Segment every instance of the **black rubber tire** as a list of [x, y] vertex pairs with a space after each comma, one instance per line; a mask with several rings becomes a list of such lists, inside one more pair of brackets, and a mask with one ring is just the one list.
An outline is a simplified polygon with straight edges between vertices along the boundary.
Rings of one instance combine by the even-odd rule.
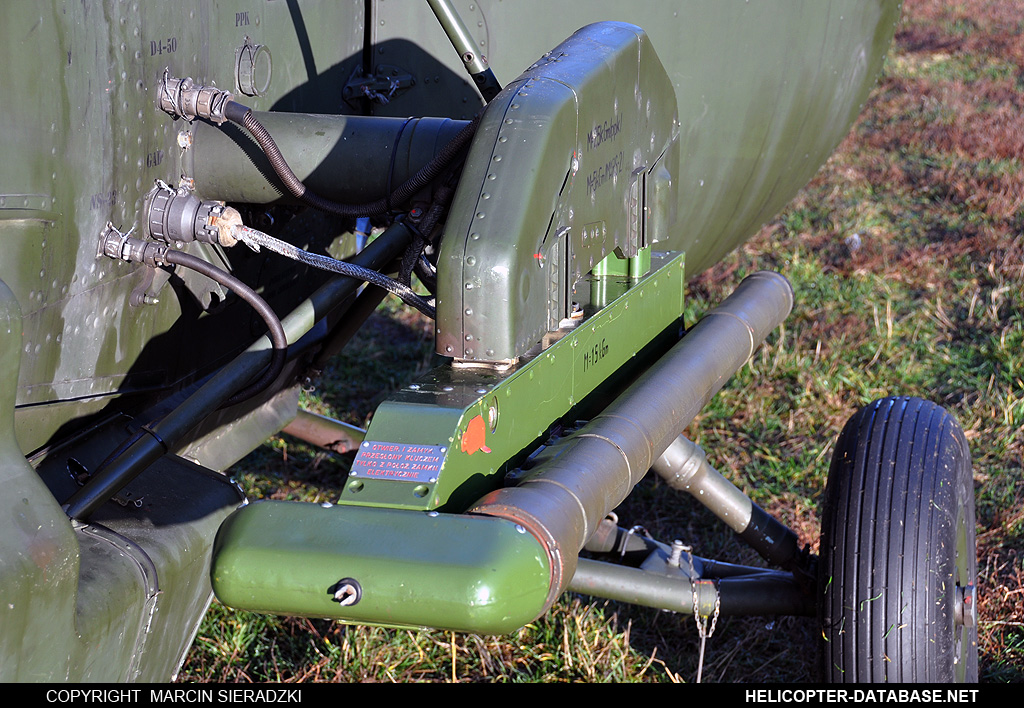
[[[898, 397], [879, 400], [858, 411], [844, 427], [833, 455], [824, 502], [818, 579], [819, 617], [821, 628], [820, 668], [823, 680], [830, 682], [975, 682], [978, 674], [975, 580], [976, 576], [975, 517], [971, 460], [964, 433], [954, 418], [942, 408], [922, 399]], [[957, 614], [967, 614], [967, 622], [958, 620]]]

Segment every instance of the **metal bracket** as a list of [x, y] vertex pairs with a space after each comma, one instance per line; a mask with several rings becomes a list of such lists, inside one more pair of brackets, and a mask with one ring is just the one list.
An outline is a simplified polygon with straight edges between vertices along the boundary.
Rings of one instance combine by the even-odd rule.
[[[440, 366], [390, 396], [377, 409], [352, 469], [362, 471], [345, 486], [338, 503], [417, 509], [459, 510], [500, 485], [505, 473], [516, 466], [577, 405], [625, 367], [635, 365], [637, 353], [647, 345], [664, 346], [675, 339], [684, 300], [684, 255], [677, 253], [659, 253], [653, 258], [656, 268], [601, 309], [571, 328], [546, 350], [536, 349], [506, 371]], [[545, 390], [544, 401], [536, 401], [535, 390]], [[389, 464], [375, 464], [373, 460], [386, 460]]]
[[[83, 486], [93, 477], [94, 471], [90, 470], [87, 466], [74, 457], [68, 457], [66, 467], [69, 475], [79, 487]], [[122, 507], [128, 507], [141, 508], [143, 505], [143, 500], [144, 496], [138, 496], [126, 486], [113, 496], [112, 500]]]

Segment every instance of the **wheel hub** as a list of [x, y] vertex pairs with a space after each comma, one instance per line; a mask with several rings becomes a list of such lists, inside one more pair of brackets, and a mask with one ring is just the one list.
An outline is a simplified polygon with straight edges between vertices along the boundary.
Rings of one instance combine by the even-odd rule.
[[954, 605], [954, 619], [956, 626], [973, 627], [977, 625], [977, 611], [974, 585], [956, 586]]

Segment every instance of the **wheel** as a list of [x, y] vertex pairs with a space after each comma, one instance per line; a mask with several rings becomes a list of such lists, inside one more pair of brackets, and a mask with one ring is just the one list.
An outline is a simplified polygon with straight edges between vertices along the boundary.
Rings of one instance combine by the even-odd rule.
[[824, 501], [818, 582], [819, 618], [821, 629], [820, 667], [823, 680], [831, 682], [976, 682], [978, 673], [975, 583], [976, 569], [974, 496], [970, 456], [964, 433], [953, 417], [941, 407], [920, 399], [900, 397], [879, 400], [858, 411], [845, 425], [834, 452]]

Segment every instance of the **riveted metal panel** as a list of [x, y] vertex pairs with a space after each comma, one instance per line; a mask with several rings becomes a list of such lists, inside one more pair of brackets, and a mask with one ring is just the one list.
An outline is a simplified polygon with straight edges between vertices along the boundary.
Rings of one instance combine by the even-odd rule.
[[[22, 305], [24, 330], [17, 399], [17, 435], [26, 452], [42, 447], [66, 421], [100, 411], [113, 396], [158, 390], [187, 377], [201, 361], [223, 356], [223, 339], [198, 336], [195, 349], [152, 345], [173, 328], [177, 336], [190, 327], [187, 303], [165, 291], [152, 306], [130, 307], [129, 296], [147, 278], [146, 268], [97, 257], [98, 237], [108, 220], [124, 232], [135, 224], [141, 200], [157, 178], [177, 186], [181, 179], [179, 134], [189, 135], [192, 125], [172, 120], [156, 108], [154, 93], [164, 71], [233, 89], [236, 50], [249, 37], [281, 58], [298, 57], [297, 61], [277, 61], [265, 96], [245, 98], [256, 109], [342, 112], [341, 87], [353, 67], [362, 62], [364, 2], [255, 3], [244, 0], [223, 2], [5, 3], [0, 32], [0, 62], [6, 69], [3, 81], [4, 160], [0, 161], [0, 235], [5, 245], [0, 274]], [[185, 279], [204, 306], [227, 297], [218, 287], [186, 274]], [[231, 260], [217, 249], [191, 247], [213, 262], [225, 263]], [[247, 317], [233, 320], [238, 338], [251, 337]], [[209, 345], [222, 350], [205, 356], [199, 351]]]
[[[643, 27], [667, 71], [676, 95], [680, 122], [679, 217], [683, 222], [671, 247], [687, 251], [688, 278], [697, 275], [739, 245], [782, 208], [814, 174], [848, 132], [877, 77], [900, 16], [900, 0], [786, 0], [751, 2], [724, 0], [655, 1], [589, 0], [553, 3], [548, 0], [484, 0], [477, 3], [483, 25], [467, 21], [472, 30], [486, 33], [489, 62], [501, 84], [509, 83], [544, 52], [584, 24], [607, 20], [627, 22]], [[443, 55], [442, 36], [435, 52]]]
[[[490, 103], [467, 162], [464, 180], [451, 211], [439, 264], [437, 352], [468, 361], [514, 361], [532, 347], [568, 313], [572, 286], [614, 249], [629, 257], [645, 245], [646, 174], [661, 160], [659, 170], [673, 172], [672, 157], [664, 158], [676, 136], [676, 98], [663, 68], [641, 28], [619, 23], [601, 23], [584, 28], [550, 51]], [[669, 179], [661, 189], [674, 189]]]

